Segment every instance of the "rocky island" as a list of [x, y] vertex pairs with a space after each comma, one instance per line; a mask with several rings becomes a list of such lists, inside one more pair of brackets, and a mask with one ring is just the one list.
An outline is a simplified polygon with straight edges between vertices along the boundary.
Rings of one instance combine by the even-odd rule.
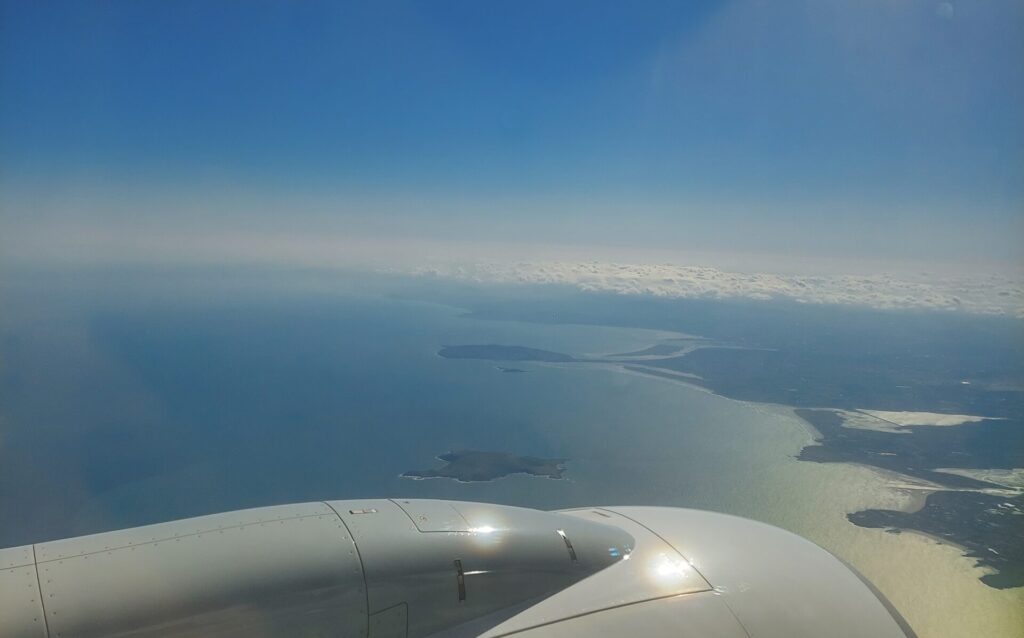
[[411, 470], [403, 473], [401, 477], [416, 479], [447, 478], [463, 482], [489, 481], [513, 474], [524, 474], [553, 479], [562, 479], [566, 459], [561, 458], [549, 459], [530, 456], [520, 456], [509, 453], [468, 450], [460, 450], [446, 453], [436, 457], [447, 464], [439, 469]]

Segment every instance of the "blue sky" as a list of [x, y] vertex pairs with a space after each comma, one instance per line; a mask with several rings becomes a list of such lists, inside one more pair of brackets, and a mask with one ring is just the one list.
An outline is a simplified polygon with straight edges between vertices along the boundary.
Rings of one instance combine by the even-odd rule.
[[685, 256], [697, 250], [889, 260], [963, 260], [1019, 270], [1024, 221], [1024, 5], [1014, 2], [814, 1], [802, 2], [305, 2], [3, 2], [0, 18], [0, 199], [6, 251], [45, 254], [44, 246], [77, 241], [84, 259], [179, 232], [179, 243], [241, 231], [274, 238], [311, 235], [378, 242], [443, 239], [464, 244], [569, 245], [598, 259], [612, 247]]

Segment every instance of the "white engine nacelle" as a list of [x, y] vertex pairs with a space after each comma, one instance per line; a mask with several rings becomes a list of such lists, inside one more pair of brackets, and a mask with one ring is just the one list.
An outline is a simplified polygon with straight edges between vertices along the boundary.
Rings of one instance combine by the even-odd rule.
[[554, 512], [467, 502], [395, 499], [322, 502], [252, 509], [0, 550], [0, 636], [370, 636], [374, 637], [635, 635], [640, 636], [861, 636], [902, 638], [913, 634], [895, 611], [867, 582], [829, 553], [792, 533], [744, 519], [694, 510], [646, 507], [591, 508]]

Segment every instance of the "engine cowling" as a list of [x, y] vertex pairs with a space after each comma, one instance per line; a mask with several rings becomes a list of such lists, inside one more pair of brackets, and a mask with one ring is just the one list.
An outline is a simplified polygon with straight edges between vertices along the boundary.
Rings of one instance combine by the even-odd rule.
[[311, 503], [251, 509], [0, 550], [0, 636], [365, 636], [393, 638], [431, 636], [569, 636], [616, 635], [728, 637], [862, 636], [903, 638], [913, 633], [872, 585], [826, 551], [792, 533], [746, 519], [696, 510], [648, 507], [608, 507], [549, 512], [513, 507], [456, 501], [386, 499]]

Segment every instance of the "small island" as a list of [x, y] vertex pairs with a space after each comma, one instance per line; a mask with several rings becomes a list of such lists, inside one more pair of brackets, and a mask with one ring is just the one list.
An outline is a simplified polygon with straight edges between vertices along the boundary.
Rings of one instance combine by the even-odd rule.
[[445, 346], [438, 352], [439, 356], [450, 359], [476, 359], [498, 361], [526, 361], [549, 362], [571, 362], [578, 361], [573, 357], [566, 354], [539, 349], [517, 346], [487, 344], [489, 345], [465, 345]]
[[518, 456], [510, 453], [466, 450], [445, 453], [436, 458], [447, 463], [440, 469], [413, 470], [403, 473], [401, 477], [419, 480], [433, 478], [447, 478], [462, 482], [473, 482], [490, 481], [513, 474], [522, 474], [553, 479], [563, 479], [564, 463], [568, 460], [559, 458], [550, 459], [528, 456]]

